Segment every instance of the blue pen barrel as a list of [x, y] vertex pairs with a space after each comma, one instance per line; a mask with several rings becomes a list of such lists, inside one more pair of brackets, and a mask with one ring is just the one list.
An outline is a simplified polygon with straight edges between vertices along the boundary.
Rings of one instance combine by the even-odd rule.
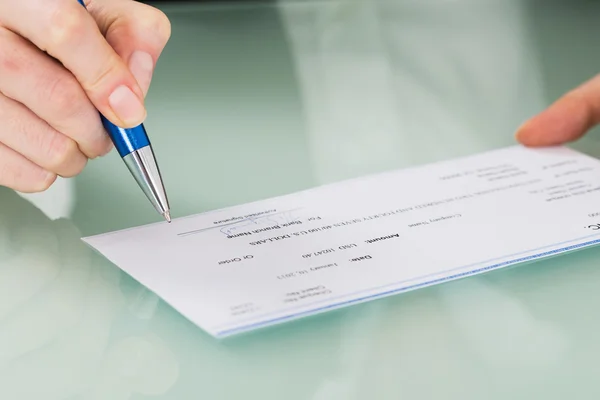
[[121, 128], [113, 124], [103, 116], [101, 116], [102, 122], [121, 157], [124, 157], [134, 151], [150, 145], [150, 142], [143, 124], [133, 128]]
[[[140, 187], [157, 211], [169, 222], [171, 222], [170, 209], [168, 200], [159, 169], [155, 159], [145, 127], [141, 124], [133, 128], [122, 128], [115, 125], [100, 113], [102, 124], [109, 135], [116, 149]], [[79, 4], [86, 8], [84, 0], [77, 0]]]

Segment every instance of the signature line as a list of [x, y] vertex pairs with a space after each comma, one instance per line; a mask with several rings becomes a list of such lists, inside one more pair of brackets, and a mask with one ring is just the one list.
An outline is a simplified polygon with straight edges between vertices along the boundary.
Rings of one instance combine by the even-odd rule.
[[274, 213], [266, 214], [255, 217], [250, 218], [250, 217], [237, 221], [213, 226], [196, 230], [179, 233], [176, 235], [182, 237], [196, 234], [215, 229], [238, 224], [249, 220], [253, 221], [268, 217], [270, 217], [281, 214], [300, 210], [302, 208], [297, 208], [295, 209], [287, 210]]

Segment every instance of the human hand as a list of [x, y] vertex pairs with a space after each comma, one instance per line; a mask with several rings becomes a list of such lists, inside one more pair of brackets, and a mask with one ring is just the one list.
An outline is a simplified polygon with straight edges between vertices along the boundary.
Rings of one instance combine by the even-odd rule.
[[89, 159], [104, 155], [111, 150], [112, 144], [102, 125], [98, 111], [117, 126], [127, 128], [139, 125], [146, 117], [144, 98], [148, 90], [155, 64], [170, 36], [170, 24], [166, 16], [155, 8], [130, 0], [86, 0], [87, 10], [75, 0], [0, 0], [0, 186], [6, 186], [21, 192], [40, 192], [50, 187], [58, 176], [71, 177], [80, 173]]
[[545, 110], [529, 120], [519, 128], [516, 134], [517, 140], [527, 146], [533, 147], [559, 145], [579, 139], [600, 122], [600, 74], [592, 79], [566, 94]]

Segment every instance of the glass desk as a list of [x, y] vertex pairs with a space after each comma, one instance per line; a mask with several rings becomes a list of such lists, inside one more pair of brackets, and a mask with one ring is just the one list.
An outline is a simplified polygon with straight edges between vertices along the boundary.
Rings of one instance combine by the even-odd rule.
[[[297, 400], [474, 399], [599, 399], [600, 349], [600, 247], [372, 302], [218, 343], [81, 242], [80, 237], [160, 221], [115, 153], [90, 163], [81, 177], [60, 181], [46, 193], [24, 196], [0, 188], [0, 398], [8, 400], [287, 399]], [[174, 33], [157, 69], [148, 100], [149, 115], [147, 126], [163, 171], [175, 218], [287, 193], [356, 176], [447, 159], [514, 144], [513, 133], [519, 124], [563, 93], [600, 71], [600, 2], [389, 0], [287, 2], [267, 4], [165, 5]], [[600, 140], [594, 131], [573, 146], [600, 157]]]

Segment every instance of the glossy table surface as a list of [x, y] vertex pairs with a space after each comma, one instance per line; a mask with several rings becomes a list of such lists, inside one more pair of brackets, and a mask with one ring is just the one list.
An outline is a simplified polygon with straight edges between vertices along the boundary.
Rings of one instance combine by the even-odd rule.
[[[0, 399], [130, 400], [167, 399], [355, 400], [371, 399], [597, 399], [600, 349], [600, 248], [595, 248], [348, 308], [222, 342], [214, 340], [83, 243], [80, 237], [153, 222], [159, 219], [114, 152], [103, 159], [91, 162], [80, 177], [59, 183], [43, 194], [21, 196], [0, 188]], [[522, 122], [562, 94], [600, 71], [600, 3], [591, 1], [443, 0], [330, 1], [270, 3], [168, 4], [163, 9], [171, 19], [174, 33], [157, 69], [149, 97], [147, 127], [162, 168], [175, 218], [287, 193], [356, 176], [462, 156], [514, 144], [513, 133]], [[595, 131], [572, 146], [600, 157], [600, 141]]]

